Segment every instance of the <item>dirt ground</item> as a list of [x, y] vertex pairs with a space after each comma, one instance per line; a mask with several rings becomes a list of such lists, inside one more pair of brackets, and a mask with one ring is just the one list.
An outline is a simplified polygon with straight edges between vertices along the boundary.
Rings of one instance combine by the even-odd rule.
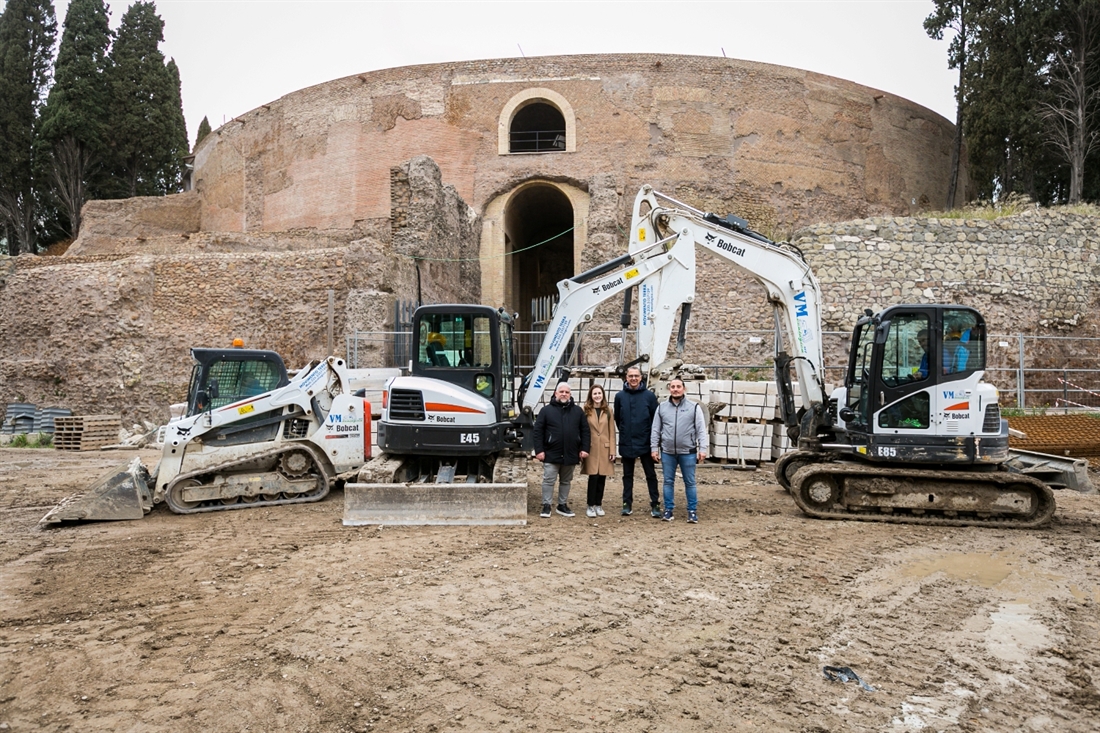
[[[1100, 706], [1100, 497], [1060, 491], [1054, 524], [1040, 531], [938, 528], [813, 520], [801, 515], [767, 470], [747, 474], [711, 465], [700, 470], [700, 524], [662, 523], [642, 512], [623, 518], [615, 510], [602, 519], [539, 519], [533, 479], [527, 527], [344, 528], [340, 492], [317, 504], [177, 517], [160, 506], [143, 520], [39, 529], [36, 523], [52, 504], [133, 454], [4, 449], [0, 452], [0, 731], [210, 731], [703, 731], [1096, 731]], [[825, 679], [823, 665], [851, 666], [875, 691]], [[618, 507], [620, 482], [609, 481], [607, 508]], [[583, 489], [570, 502], [583, 509]], [[157, 454], [140, 452], [151, 466]]]

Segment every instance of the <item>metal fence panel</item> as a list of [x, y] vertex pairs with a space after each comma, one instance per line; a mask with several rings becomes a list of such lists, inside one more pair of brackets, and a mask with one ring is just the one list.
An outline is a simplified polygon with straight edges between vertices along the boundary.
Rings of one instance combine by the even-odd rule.
[[[1100, 410], [1100, 338], [1083, 338], [1013, 334], [988, 336], [986, 380], [1000, 389], [1002, 408], [1061, 410], [1067, 412], [1084, 409]], [[729, 349], [700, 363], [713, 378], [770, 380], [774, 378], [774, 332], [770, 330], [745, 330], [741, 331], [693, 331], [692, 335], [727, 345]], [[347, 357], [353, 367], [406, 368], [412, 355], [414, 336], [410, 329], [412, 309], [402, 306], [402, 311], [395, 310], [395, 321], [405, 327], [396, 331], [358, 331], [347, 337]], [[583, 365], [603, 365], [631, 359], [636, 350], [633, 331], [582, 331], [575, 335], [576, 363]], [[843, 385], [851, 340], [850, 332], [823, 332], [824, 372], [826, 385]], [[545, 330], [515, 331], [517, 367], [524, 373], [532, 368], [545, 335]], [[566, 357], [574, 350], [572, 345], [565, 351]]]

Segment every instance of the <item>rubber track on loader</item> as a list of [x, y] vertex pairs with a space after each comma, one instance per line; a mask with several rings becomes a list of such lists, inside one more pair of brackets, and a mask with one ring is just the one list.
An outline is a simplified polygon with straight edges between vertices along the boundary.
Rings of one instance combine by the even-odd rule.
[[[979, 526], [1001, 528], [1037, 528], [1049, 522], [1055, 511], [1055, 499], [1052, 490], [1036, 478], [1006, 471], [962, 471], [891, 467], [836, 461], [815, 463], [798, 469], [791, 479], [791, 495], [803, 513], [816, 518], [870, 521], [941, 526]], [[990, 497], [1018, 495], [1029, 495], [1030, 512], [1020, 514], [1010, 511], [999, 512], [993, 504], [970, 510], [958, 509], [958, 501], [966, 502], [982, 493]], [[853, 510], [844, 503], [851, 503], [845, 482], [861, 479], [865, 486], [878, 486], [861, 493], [865, 496], [922, 498], [907, 506], [890, 506], [885, 498], [880, 505], [865, 505], [863, 510]], [[941, 509], [936, 504], [947, 504], [955, 509]]]
[[[187, 514], [244, 509], [302, 503], [308, 503], [320, 501], [327, 496], [334, 479], [329, 475], [311, 447], [304, 444], [290, 444], [279, 448], [239, 460], [177, 476], [168, 486], [164, 493], [164, 499], [173, 513]], [[179, 506], [169, 498], [174, 487], [182, 481], [213, 476], [230, 468], [276, 456], [282, 453], [287, 453], [302, 449], [311, 455], [314, 467], [323, 483], [322, 487], [316, 491], [306, 494], [297, 494], [272, 500], [265, 500], [259, 497], [252, 501], [242, 500], [240, 496], [235, 503], [229, 504], [211, 501], [205, 501], [194, 507]]]

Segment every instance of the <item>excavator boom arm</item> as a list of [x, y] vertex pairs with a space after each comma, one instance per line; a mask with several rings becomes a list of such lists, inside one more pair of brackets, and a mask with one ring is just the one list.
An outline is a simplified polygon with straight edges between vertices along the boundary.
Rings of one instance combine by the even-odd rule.
[[663, 241], [653, 240], [645, 246], [634, 248], [631, 253], [610, 261], [577, 276], [558, 282], [559, 300], [531, 374], [529, 387], [522, 395], [520, 408], [527, 414], [532, 413], [543, 390], [547, 387], [567, 345], [578, 327], [591, 320], [592, 314], [598, 305], [621, 294], [630, 288], [641, 285], [658, 294], [648, 298], [661, 312], [660, 324], [670, 324], [664, 329], [665, 339], [659, 351], [663, 356], [671, 329], [672, 311], [666, 306], [673, 298], [690, 303], [694, 297], [695, 261], [693, 243], [672, 237]]
[[[647, 186], [643, 186], [635, 200], [629, 251], [641, 250], [654, 241], [676, 237], [676, 248], [683, 242], [690, 242], [714, 253], [759, 282], [766, 290], [767, 298], [776, 308], [789, 341], [790, 355], [799, 379], [801, 406], [808, 411], [819, 415], [825, 398], [821, 330], [821, 289], [811, 269], [796, 249], [778, 244], [747, 228], [747, 223], [732, 216], [723, 220], [682, 203]], [[667, 335], [662, 342], [667, 349]]]

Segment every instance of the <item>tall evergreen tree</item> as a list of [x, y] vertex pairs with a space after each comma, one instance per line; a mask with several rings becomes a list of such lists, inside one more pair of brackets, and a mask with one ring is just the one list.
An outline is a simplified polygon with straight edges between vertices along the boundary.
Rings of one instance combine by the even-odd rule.
[[194, 149], [196, 149], [201, 142], [212, 130], [211, 126], [208, 120], [208, 117], [204, 116], [198, 128]]
[[1055, 173], [1044, 145], [1041, 122], [1037, 114], [1043, 91], [1038, 81], [1047, 56], [1050, 14], [1047, 5], [1033, 0], [987, 0], [977, 7], [972, 21], [975, 32], [971, 40], [966, 83], [968, 94], [962, 114], [966, 138], [970, 179], [979, 197], [991, 200], [1016, 192], [1024, 192], [1037, 200], [1048, 200], [1051, 194], [1049, 180]]
[[73, 0], [68, 9], [54, 73], [54, 83], [42, 114], [39, 138], [43, 149], [48, 152], [49, 170], [54, 192], [68, 221], [70, 235], [76, 238], [80, 227], [80, 211], [87, 198], [99, 195], [102, 181], [95, 181], [95, 170], [101, 168], [105, 158], [109, 120], [110, 97], [107, 82], [108, 51], [111, 38], [108, 10], [103, 0]]
[[188, 139], [185, 119], [182, 108], [182, 97], [180, 73], [175, 60], [170, 58], [165, 68], [166, 76], [166, 93], [162, 98], [163, 105], [162, 114], [168, 134], [162, 143], [166, 162], [160, 170], [158, 186], [161, 193], [177, 192], [181, 190], [185, 166], [184, 160], [189, 153]]
[[158, 45], [163, 39], [163, 21], [156, 13], [154, 3], [139, 1], [132, 5], [123, 16], [110, 56], [109, 76], [112, 99], [112, 137], [116, 189], [110, 193], [120, 196], [157, 195], [179, 191], [184, 156], [187, 150], [186, 128], [183, 121], [178, 71], [173, 61], [167, 66]]
[[949, 68], [959, 69], [959, 82], [956, 88], [957, 111], [953, 144], [949, 185], [946, 197], [947, 209], [956, 206], [959, 172], [963, 142], [963, 127], [968, 89], [966, 85], [969, 47], [976, 30], [973, 21], [974, 7], [978, 0], [933, 0], [934, 10], [924, 21], [924, 27], [927, 34], [937, 40], [942, 39], [946, 30], [955, 31], [948, 50]]
[[933, 0], [936, 9], [924, 21], [925, 29], [933, 38], [942, 38], [947, 30], [955, 32], [948, 53], [949, 67], [960, 69], [956, 134], [965, 133], [970, 179], [979, 196], [995, 199], [1020, 190], [1041, 203], [1073, 202], [1100, 194], [1100, 84], [1100, 0]]
[[37, 119], [49, 80], [56, 33], [56, 22], [53, 4], [47, 0], [9, 0], [0, 18], [0, 223], [7, 241], [9, 253], [15, 255], [23, 251], [32, 252], [36, 250], [37, 226], [34, 145]]

